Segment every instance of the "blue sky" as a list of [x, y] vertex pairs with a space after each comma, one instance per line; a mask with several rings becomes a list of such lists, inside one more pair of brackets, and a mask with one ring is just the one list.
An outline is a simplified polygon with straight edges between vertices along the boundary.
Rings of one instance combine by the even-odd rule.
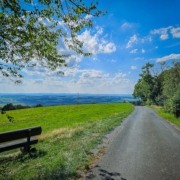
[[[180, 0], [149, 0], [116, 0], [112, 1], [104, 0], [99, 0], [99, 9], [105, 9], [109, 12], [105, 16], [98, 18], [93, 18], [94, 22], [94, 25], [92, 29], [84, 29], [77, 37], [84, 42], [84, 49], [93, 53], [93, 56], [85, 58], [72, 52], [72, 56], [67, 60], [68, 68], [63, 69], [64, 73], [64, 76], [55, 74], [56, 73], [40, 67], [24, 69], [22, 72], [24, 76], [23, 84], [18, 85], [1, 76], [1, 82], [0, 93], [85, 93], [108, 94], [132, 94], [133, 92], [134, 86], [139, 78], [142, 66], [149, 62], [157, 64], [158, 62], [165, 61], [169, 63], [173, 60], [180, 59], [180, 15], [179, 11], [180, 5]], [[70, 51], [59, 46], [59, 52]]]

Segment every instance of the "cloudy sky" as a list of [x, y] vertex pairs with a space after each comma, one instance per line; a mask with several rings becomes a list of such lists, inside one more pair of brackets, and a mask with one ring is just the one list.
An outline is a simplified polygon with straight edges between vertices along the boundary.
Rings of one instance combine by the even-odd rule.
[[[69, 67], [62, 70], [65, 72], [64, 76], [58, 75], [54, 72], [39, 67], [26, 69], [22, 72], [24, 76], [23, 84], [18, 85], [1, 76], [0, 83], [0, 93], [81, 93], [112, 94], [132, 94], [134, 86], [138, 79], [141, 72], [141, 67], [147, 63], [147, 62], [156, 63], [164, 61], [170, 62], [174, 60], [180, 59], [180, 15], [179, 11], [180, 7], [180, 0], [120, 0], [99, 0], [99, 9], [105, 9], [109, 11], [105, 16], [93, 19], [95, 22], [92, 29], [84, 29], [79, 35], [79, 39], [84, 41], [84, 47], [88, 52], [92, 52], [93, 56], [86, 58], [83, 57], [74, 53], [67, 61]], [[62, 51], [63, 47], [59, 47], [59, 51]]]

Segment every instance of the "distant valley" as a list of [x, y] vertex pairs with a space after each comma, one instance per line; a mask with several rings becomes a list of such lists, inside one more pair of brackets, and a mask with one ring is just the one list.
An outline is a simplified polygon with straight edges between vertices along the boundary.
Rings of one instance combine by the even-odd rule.
[[2, 107], [6, 104], [11, 103], [15, 105], [18, 104], [30, 106], [34, 106], [38, 104], [40, 104], [43, 106], [48, 106], [63, 105], [78, 104], [82, 104], [101, 103], [114, 103], [129, 102], [133, 100], [134, 100], [132, 95], [129, 94], [125, 95], [101, 94], [82, 94], [76, 93], [78, 94], [0, 94], [0, 107]]

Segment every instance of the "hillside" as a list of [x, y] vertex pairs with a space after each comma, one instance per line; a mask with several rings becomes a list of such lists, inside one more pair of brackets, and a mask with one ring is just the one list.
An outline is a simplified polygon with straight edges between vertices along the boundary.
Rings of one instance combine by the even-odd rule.
[[[19, 110], [9, 111], [5, 114], [0, 116], [0, 132], [29, 127], [34, 126], [41, 126], [43, 130], [43, 134], [39, 136], [39, 143], [35, 147], [37, 148], [37, 152], [33, 154], [22, 155], [18, 150], [10, 152], [11, 151], [5, 152], [0, 154], [0, 161], [3, 165], [0, 169], [0, 179], [58, 179], [56, 178], [65, 179], [75, 179], [80, 176], [80, 172], [89, 168], [93, 158], [92, 150], [100, 143], [104, 135], [120, 124], [122, 120], [130, 114], [134, 109], [133, 105], [127, 103], [121, 104], [100, 104], [80, 105], [62, 106], [48, 107], [34, 108]], [[6, 116], [6, 114], [14, 118], [14, 122], [9, 122]]]

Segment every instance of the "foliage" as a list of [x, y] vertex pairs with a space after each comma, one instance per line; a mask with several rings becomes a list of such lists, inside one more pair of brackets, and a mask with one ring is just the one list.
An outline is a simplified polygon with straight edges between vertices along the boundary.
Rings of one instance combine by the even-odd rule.
[[173, 93], [177, 93], [175, 92], [180, 89], [180, 62], [173, 62], [173, 67], [166, 71], [165, 70], [164, 76], [165, 76], [163, 84], [163, 94], [169, 98], [170, 98], [175, 94]]
[[91, 101], [91, 104], [95, 104], [97, 103], [93, 101], [92, 103]]
[[8, 117], [9, 122], [14, 122], [14, 118], [11, 116], [7, 114], [6, 113], [7, 119]]
[[155, 104], [160, 106], [164, 106], [166, 100], [166, 96], [162, 95], [164, 94], [159, 94], [161, 95], [156, 96], [155, 101], [156, 103]]
[[2, 108], [2, 111], [11, 110], [15, 110], [15, 108], [13, 104], [11, 103], [10, 103], [6, 105]]
[[[135, 86], [133, 94], [135, 97], [139, 97], [142, 99], [143, 103], [149, 105], [153, 104], [163, 106], [163, 109], [167, 112], [171, 113], [176, 117], [180, 117], [180, 90], [179, 92], [180, 86], [180, 62], [178, 61], [172, 63], [172, 67], [164, 68], [163, 69], [159, 74], [157, 73], [152, 74], [154, 66], [155, 65], [148, 63], [142, 67], [142, 74], [140, 74], [140, 78]], [[161, 65], [165, 65], [165, 62], [164, 64]]]
[[155, 99], [157, 93], [158, 85], [156, 82], [156, 81], [155, 77], [153, 77], [150, 71], [150, 70], [154, 65], [150, 63], [147, 63], [146, 65], [142, 67], [142, 74], [140, 74], [140, 78], [141, 77], [138, 81], [138, 82], [135, 86], [133, 94], [134, 97], [140, 97], [143, 102], [144, 103], [149, 102], [147, 103], [152, 103], [156, 100]]
[[[93, 16], [97, 17], [106, 13], [98, 10], [97, 9], [98, 2], [93, 2], [88, 5], [85, 5], [82, 0], [39, 0], [35, 1], [31, 0], [1, 0], [0, 5], [0, 70], [3, 75], [12, 79], [13, 77], [17, 78], [22, 78], [22, 74], [19, 73], [22, 68], [38, 66], [45, 67], [54, 70], [58, 69], [58, 73], [64, 73], [57, 68], [62, 66], [66, 66], [66, 59], [70, 54], [65, 53], [58, 51], [58, 47], [65, 46], [79, 54], [86, 56], [92, 55], [91, 53], [83, 51], [83, 42], [78, 40], [77, 35], [80, 31], [86, 27], [92, 27], [93, 21], [89, 17]], [[20, 79], [16, 79], [17, 84], [22, 81]]]
[[81, 172], [91, 165], [90, 157], [93, 160], [92, 150], [101, 142], [105, 134], [106, 134], [121, 123], [123, 119], [129, 115], [133, 110], [134, 106], [128, 103], [123, 104], [99, 104], [81, 105], [61, 106], [34, 108], [12, 111], [8, 112], [17, 119], [13, 125], [7, 123], [3, 115], [0, 115], [0, 132], [16, 129], [39, 125], [42, 126], [43, 133], [38, 137], [39, 141], [36, 145], [37, 153], [32, 155], [24, 155], [16, 153], [9, 155], [13, 152], [8, 151], [1, 154], [0, 161], [4, 166], [0, 168], [0, 179], [20, 179], [18, 180], [25, 179], [60, 179], [64, 180], [69, 179], [76, 179], [80, 176]]
[[143, 105], [142, 101], [140, 100], [136, 101], [131, 101], [130, 103], [136, 106], [140, 106]]
[[179, 116], [180, 118], [180, 90], [177, 90], [175, 94], [174, 92], [174, 95], [166, 101], [164, 108], [164, 109], [166, 112], [174, 114], [174, 116], [178, 118]]
[[25, 106], [18, 104], [19, 105], [14, 105], [11, 103], [6, 104], [2, 109], [2, 112], [6, 111], [11, 110], [21, 109], [30, 108], [29, 106]]
[[38, 104], [34, 107], [44, 107], [40, 104]]
[[180, 117], [180, 89], [177, 91], [176, 92], [173, 96], [172, 99], [172, 112], [175, 116], [175, 117], [179, 118], [177, 117]]

